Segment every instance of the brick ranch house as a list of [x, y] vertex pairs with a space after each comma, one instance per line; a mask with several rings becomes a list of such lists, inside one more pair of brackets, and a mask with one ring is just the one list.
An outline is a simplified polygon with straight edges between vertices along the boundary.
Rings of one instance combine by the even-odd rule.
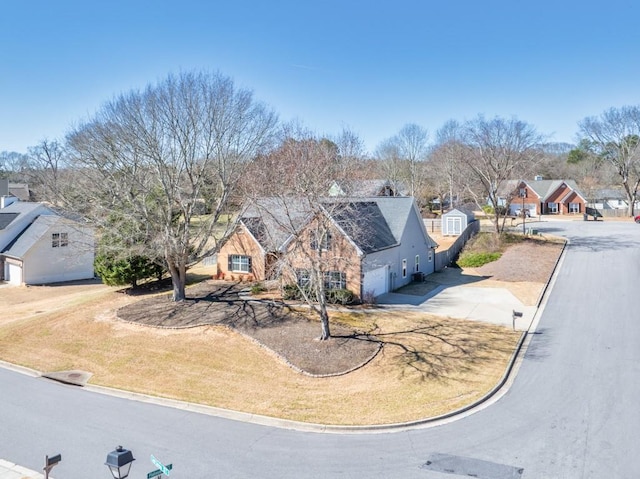
[[505, 183], [502, 204], [504, 206], [509, 205], [509, 214], [514, 216], [520, 214], [524, 204], [524, 209], [528, 211], [531, 216], [563, 214], [584, 214], [587, 201], [585, 196], [581, 193], [574, 180], [545, 180], [538, 177], [534, 180], [512, 180]]
[[303, 285], [309, 281], [313, 265], [321, 264], [327, 289], [348, 289], [359, 299], [369, 296], [376, 296], [391, 291], [409, 283], [418, 276], [430, 274], [435, 270], [434, 252], [437, 245], [427, 233], [415, 202], [412, 197], [371, 197], [367, 198], [328, 198], [315, 205], [293, 198], [262, 198], [247, 208], [240, 218], [234, 231], [221, 248], [218, 257], [218, 277], [234, 280], [251, 280], [280, 279], [284, 284], [294, 282]]

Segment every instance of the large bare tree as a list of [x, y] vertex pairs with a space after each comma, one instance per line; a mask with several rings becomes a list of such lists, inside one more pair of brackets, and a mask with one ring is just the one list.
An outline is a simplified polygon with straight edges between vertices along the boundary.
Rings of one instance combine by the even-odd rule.
[[66, 204], [65, 197], [78, 191], [70, 178], [74, 174], [68, 170], [68, 157], [65, 145], [57, 140], [44, 139], [35, 146], [28, 148], [28, 152], [26, 164], [26, 172], [30, 187], [34, 192], [37, 200], [50, 202], [54, 205], [64, 207]]
[[462, 128], [462, 140], [465, 146], [464, 163], [462, 170], [466, 175], [467, 192], [473, 196], [478, 206], [482, 206], [488, 201], [494, 211], [492, 218], [496, 232], [501, 232], [504, 226], [504, 216], [500, 213], [504, 206], [501, 201], [512, 192], [504, 192], [507, 181], [522, 179], [533, 173], [541, 154], [539, 147], [543, 138], [532, 125], [514, 118], [506, 119], [498, 117], [487, 119], [482, 115], [465, 123]]
[[436, 132], [436, 142], [431, 151], [429, 156], [429, 160], [427, 164], [429, 173], [428, 180], [432, 190], [437, 196], [442, 206], [445, 204], [445, 198], [448, 198], [449, 208], [454, 207], [454, 202], [458, 197], [460, 192], [463, 187], [461, 180], [463, 176], [460, 172], [463, 162], [465, 150], [464, 146], [461, 141], [461, 126], [456, 120], [449, 120]]
[[66, 138], [75, 169], [82, 172], [87, 180], [84, 204], [75, 206], [103, 226], [120, 217], [127, 224], [126, 233], [143, 239], [144, 255], [162, 261], [170, 273], [173, 285], [173, 300], [178, 301], [185, 299], [186, 272], [190, 265], [217, 251], [220, 241], [228, 232], [231, 222], [227, 221], [229, 199], [248, 161], [268, 145], [277, 122], [276, 113], [254, 99], [251, 91], [236, 88], [230, 78], [218, 73], [189, 72], [173, 75], [143, 90], [123, 94], [106, 103], [93, 117], [77, 126]]
[[409, 123], [403, 126], [397, 134], [381, 143], [377, 150], [377, 155], [387, 172], [388, 180], [397, 182], [401, 180], [406, 183], [410, 196], [417, 197], [424, 189], [427, 176], [424, 164], [429, 152], [429, 134], [427, 130], [416, 124]]
[[626, 106], [619, 108], [611, 108], [605, 111], [600, 116], [587, 117], [579, 123], [580, 134], [590, 141], [591, 146], [597, 154], [614, 168], [627, 197], [628, 205], [628, 216], [634, 216], [635, 204], [638, 197], [638, 189], [640, 185], [640, 106]]
[[[246, 182], [248, 203], [246, 214], [256, 218], [265, 226], [263, 234], [287, 239], [285, 248], [274, 252], [270, 266], [274, 276], [280, 278], [284, 286], [297, 289], [299, 295], [318, 316], [321, 324], [321, 340], [331, 339], [328, 309], [328, 296], [334, 289], [344, 289], [347, 276], [353, 260], [353, 245], [345, 239], [343, 232], [348, 232], [352, 238], [364, 217], [355, 215], [354, 204], [345, 199], [328, 198], [328, 193], [333, 181], [340, 181], [352, 178], [354, 164], [358, 164], [361, 143], [355, 135], [345, 131], [334, 140], [319, 138], [311, 132], [299, 129], [295, 131], [287, 130], [292, 136], [282, 138], [280, 145], [269, 154], [257, 160], [249, 171]], [[275, 242], [279, 248], [281, 239]]]

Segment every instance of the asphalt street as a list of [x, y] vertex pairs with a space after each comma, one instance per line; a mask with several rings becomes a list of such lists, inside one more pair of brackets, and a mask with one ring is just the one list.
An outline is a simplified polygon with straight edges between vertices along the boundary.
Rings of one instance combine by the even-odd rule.
[[150, 462], [150, 455], [174, 466], [170, 478], [402, 478], [455, 479], [463, 476], [490, 479], [597, 478], [640, 478], [640, 463], [637, 459], [640, 425], [640, 347], [640, 315], [638, 311], [640, 276], [640, 226], [629, 222], [544, 222], [535, 226], [544, 234], [564, 235], [571, 240], [556, 279], [512, 386], [500, 400], [478, 412], [445, 425], [388, 432], [349, 434], [305, 432], [242, 422], [110, 396], [0, 369], [0, 458], [40, 471], [45, 454], [61, 453], [63, 458], [52, 474], [59, 479], [109, 478], [104, 462], [107, 453], [120, 443], [136, 455], [130, 479], [143, 478], [156, 467]]

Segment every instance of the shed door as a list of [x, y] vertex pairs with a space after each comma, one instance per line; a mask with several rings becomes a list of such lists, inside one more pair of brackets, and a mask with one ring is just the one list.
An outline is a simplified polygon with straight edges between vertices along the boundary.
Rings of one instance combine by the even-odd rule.
[[363, 293], [366, 294], [372, 292], [374, 296], [378, 296], [387, 292], [387, 268], [385, 265], [384, 267], [378, 268], [365, 273], [363, 281]]
[[446, 222], [446, 234], [451, 235], [460, 235], [462, 232], [462, 217], [447, 217]]

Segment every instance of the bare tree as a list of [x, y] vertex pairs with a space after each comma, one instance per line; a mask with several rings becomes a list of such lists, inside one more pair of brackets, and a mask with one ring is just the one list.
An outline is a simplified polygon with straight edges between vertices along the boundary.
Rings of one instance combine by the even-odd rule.
[[65, 145], [55, 140], [44, 139], [35, 146], [28, 148], [27, 173], [30, 187], [35, 191], [36, 199], [43, 201], [47, 201], [57, 206], [65, 206], [65, 193], [68, 194], [74, 189], [71, 181], [63, 181], [71, 175], [67, 169], [68, 165], [68, 157]]
[[540, 156], [539, 146], [543, 139], [532, 125], [514, 118], [506, 119], [497, 117], [489, 120], [482, 115], [465, 123], [462, 130], [462, 138], [465, 145], [464, 168], [468, 174], [466, 180], [467, 190], [474, 198], [479, 207], [489, 202], [494, 211], [492, 220], [497, 233], [501, 232], [504, 226], [504, 220], [500, 223], [501, 210], [506, 206], [502, 204], [505, 183], [509, 180], [523, 179], [534, 171]]
[[436, 143], [430, 152], [428, 164], [429, 174], [429, 182], [433, 190], [437, 195], [441, 205], [445, 205], [445, 198], [448, 198], [450, 208], [454, 207], [454, 198], [458, 198], [461, 187], [461, 180], [462, 176], [460, 170], [463, 163], [464, 146], [461, 142], [461, 126], [456, 120], [450, 120], [441, 127], [436, 134]]
[[635, 204], [638, 197], [638, 189], [640, 185], [640, 106], [626, 106], [619, 108], [610, 108], [597, 117], [587, 117], [579, 123], [580, 132], [591, 144], [597, 154], [614, 168], [627, 197], [628, 205], [628, 216], [634, 216]]
[[[315, 137], [311, 132], [297, 130], [295, 138], [284, 138], [280, 146], [269, 155], [256, 162], [257, 168], [252, 168], [250, 179], [246, 184], [255, 186], [245, 213], [263, 225], [262, 234], [280, 238], [275, 243], [270, 265], [273, 276], [280, 278], [285, 288], [296, 290], [300, 296], [319, 317], [321, 325], [321, 340], [328, 340], [331, 336], [328, 309], [328, 296], [346, 288], [349, 271], [353, 265], [354, 245], [343, 236], [347, 231], [351, 239], [358, 228], [357, 223], [363, 220], [362, 214], [358, 215], [352, 214], [356, 209], [353, 203], [343, 199], [327, 198], [331, 182], [350, 178], [352, 162], [359, 161], [353, 150], [354, 137], [348, 141], [349, 148], [343, 149], [343, 143]], [[285, 237], [286, 243], [280, 244]]]
[[395, 191], [398, 191], [406, 178], [404, 161], [402, 160], [399, 148], [392, 140], [385, 140], [376, 148], [375, 156], [378, 162], [378, 166], [382, 173], [385, 179], [393, 185]]
[[[378, 156], [385, 163], [389, 163], [389, 172], [406, 183], [410, 196], [417, 197], [424, 187], [426, 180], [426, 170], [423, 166], [429, 151], [429, 135], [427, 130], [416, 124], [405, 124], [397, 134], [383, 142], [378, 149]], [[394, 178], [386, 178], [391, 180]]]
[[24, 172], [27, 166], [28, 159], [28, 155], [12, 151], [2, 151], [0, 154], [0, 177], [7, 178], [11, 181], [27, 181]]
[[127, 225], [136, 225], [135, 234], [144, 239], [144, 255], [162, 261], [170, 273], [173, 285], [173, 300], [178, 301], [185, 299], [186, 272], [189, 266], [217, 251], [231, 224], [227, 219], [229, 199], [248, 161], [268, 145], [277, 122], [276, 116], [270, 109], [255, 101], [250, 91], [236, 88], [230, 78], [217, 73], [183, 73], [149, 86], [143, 91], [134, 91], [121, 95], [104, 105], [95, 116], [74, 129], [67, 138], [74, 165], [89, 180], [84, 205], [75, 205], [99, 224], [105, 224], [116, 216], [123, 217]]

